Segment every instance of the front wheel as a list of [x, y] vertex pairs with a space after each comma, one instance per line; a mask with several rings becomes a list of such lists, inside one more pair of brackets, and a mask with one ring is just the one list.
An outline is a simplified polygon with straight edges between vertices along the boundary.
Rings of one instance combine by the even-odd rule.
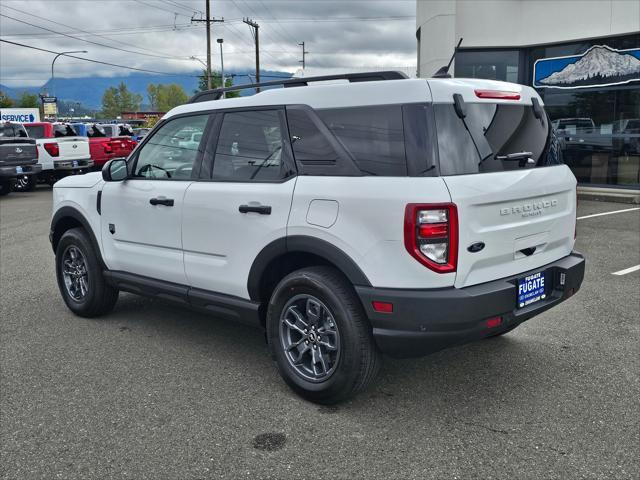
[[108, 313], [113, 309], [118, 297], [118, 290], [108, 285], [105, 281], [100, 263], [91, 241], [86, 231], [82, 228], [73, 228], [63, 234], [56, 248], [56, 272], [59, 289], [64, 300], [69, 309], [79, 316], [88, 317], [93, 317]]
[[323, 404], [334, 404], [354, 396], [368, 386], [376, 376], [380, 365], [380, 353], [375, 344], [370, 326], [352, 286], [338, 271], [329, 267], [310, 267], [291, 273], [280, 282], [273, 293], [267, 312], [267, 337], [270, 350], [282, 377], [291, 388], [306, 399]]

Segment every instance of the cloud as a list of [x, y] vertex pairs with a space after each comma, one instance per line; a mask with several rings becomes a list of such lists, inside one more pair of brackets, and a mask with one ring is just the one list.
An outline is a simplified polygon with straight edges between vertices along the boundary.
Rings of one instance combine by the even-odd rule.
[[[216, 69], [219, 64], [219, 47], [214, 39], [224, 37], [225, 70], [252, 69], [255, 65], [253, 41], [249, 27], [241, 22], [243, 17], [249, 17], [260, 23], [261, 68], [295, 72], [300, 67], [301, 49], [297, 44], [303, 40], [308, 51], [307, 66], [314, 74], [328, 71], [370, 68], [408, 67], [416, 64], [415, 13], [415, 0], [212, 0], [212, 13], [217, 18], [224, 17], [225, 22], [212, 24], [212, 64]], [[199, 11], [205, 9], [205, 0], [3, 0], [1, 4], [0, 30], [4, 39], [59, 52], [69, 50], [87, 50], [88, 54], [77, 54], [105, 62], [171, 73], [197, 73], [203, 67], [188, 57], [195, 56], [204, 61], [206, 53], [206, 37], [203, 23], [191, 23], [191, 16], [200, 17]], [[50, 78], [52, 54], [0, 43], [0, 83], [11, 85], [41, 85]], [[55, 62], [55, 77], [112, 76], [126, 74], [128, 70], [61, 57]], [[77, 38], [66, 37], [20, 22], [26, 22]]]

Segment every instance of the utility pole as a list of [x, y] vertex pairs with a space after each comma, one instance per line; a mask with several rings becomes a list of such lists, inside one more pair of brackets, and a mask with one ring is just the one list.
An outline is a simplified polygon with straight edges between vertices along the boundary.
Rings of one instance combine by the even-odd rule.
[[305, 50], [305, 43], [304, 41], [298, 44], [298, 45], [302, 47], [302, 60], [299, 61], [299, 63], [302, 63], [302, 67], [303, 71], [305, 69], [306, 61], [306, 54], [310, 53], [309, 52]]
[[224, 22], [224, 18], [220, 19], [211, 18], [210, 11], [210, 0], [206, 0], [206, 19], [198, 19], [192, 18], [191, 21], [193, 23], [206, 23], [207, 63], [207, 89], [212, 89], [211, 80], [211, 45], [210, 41], [211, 33], [211, 23], [220, 22]]
[[[256, 83], [260, 83], [260, 71], [259, 48], [259, 25], [255, 22], [248, 18], [244, 18], [243, 23], [247, 24], [252, 29], [252, 33], [255, 41], [255, 47], [256, 69]], [[260, 92], [260, 88], [256, 86], [256, 92]]]

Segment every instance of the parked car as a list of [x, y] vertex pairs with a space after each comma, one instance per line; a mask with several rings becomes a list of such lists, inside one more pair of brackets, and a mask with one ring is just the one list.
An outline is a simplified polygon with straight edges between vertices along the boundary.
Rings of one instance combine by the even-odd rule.
[[140, 142], [151, 130], [150, 128], [138, 128], [133, 130], [133, 134], [132, 139], [136, 141], [136, 142]]
[[99, 127], [104, 130], [105, 134], [109, 137], [111, 137], [110, 145], [112, 149], [112, 158], [127, 158], [135, 148], [138, 143], [132, 138], [133, 132], [128, 124], [99, 124]]
[[37, 122], [23, 124], [31, 138], [35, 138], [42, 170], [37, 179], [52, 185], [61, 178], [70, 175], [86, 173], [94, 166], [91, 159], [88, 139], [79, 135], [70, 124], [59, 122], [51, 123]]
[[94, 123], [76, 123], [71, 124], [78, 134], [82, 136], [86, 136], [89, 140], [90, 155], [96, 169], [101, 169], [102, 167], [107, 161], [116, 157], [112, 143], [112, 139], [107, 134], [100, 124]]
[[38, 163], [38, 153], [35, 140], [29, 138], [25, 129], [21, 124], [12, 122], [0, 122], [0, 196], [4, 196], [11, 192], [18, 180], [22, 181], [27, 184], [32, 184], [29, 180], [31, 176], [36, 175], [41, 171], [41, 167]]
[[[265, 329], [269, 349], [283, 379], [295, 392], [318, 403], [336, 403], [357, 394], [374, 380], [383, 353], [400, 357], [424, 355], [444, 348], [507, 333], [534, 316], [567, 300], [581, 287], [585, 258], [574, 250], [576, 218], [576, 179], [566, 165], [558, 164], [549, 121], [538, 93], [530, 87], [481, 79], [408, 79], [396, 71], [341, 76], [352, 83], [313, 85], [326, 77], [295, 79], [281, 82], [298, 88], [269, 89], [246, 98], [206, 101], [220, 92], [206, 92], [168, 113], [127, 160], [112, 160], [98, 173], [63, 180], [54, 187], [51, 233], [59, 289], [67, 306], [77, 315], [91, 317], [111, 312], [121, 290], [169, 299]], [[199, 144], [179, 144], [197, 132], [202, 133]], [[381, 76], [389, 81], [368, 81]]]

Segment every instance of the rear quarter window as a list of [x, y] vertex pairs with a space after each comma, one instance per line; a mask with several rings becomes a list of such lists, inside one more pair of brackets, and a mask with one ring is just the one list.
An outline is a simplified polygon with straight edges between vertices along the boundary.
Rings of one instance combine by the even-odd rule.
[[378, 105], [370, 106], [324, 109], [315, 110], [318, 115], [353, 158], [360, 169], [365, 174], [385, 176], [407, 176], [407, 170], [404, 139], [402, 105]]

